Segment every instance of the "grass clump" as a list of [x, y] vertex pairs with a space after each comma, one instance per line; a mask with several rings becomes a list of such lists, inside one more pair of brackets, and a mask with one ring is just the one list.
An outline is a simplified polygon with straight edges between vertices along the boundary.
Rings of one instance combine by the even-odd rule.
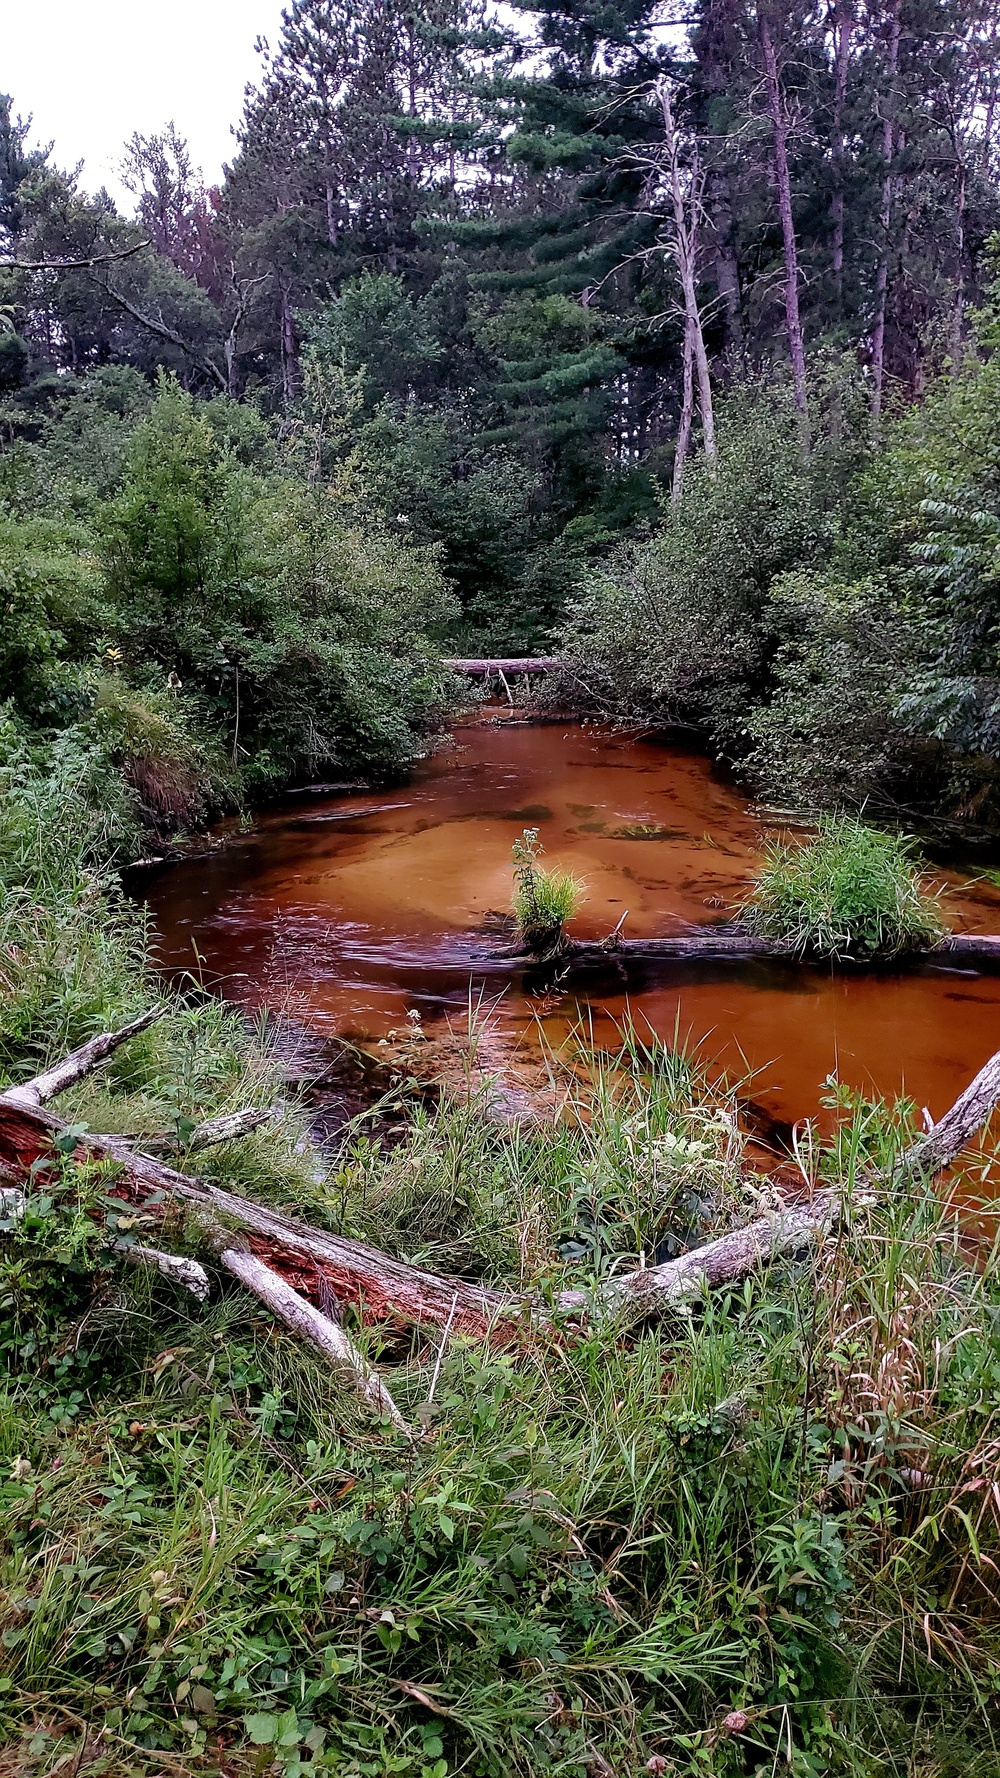
[[850, 816], [821, 817], [815, 837], [805, 843], [776, 841], [769, 844], [749, 899], [740, 909], [744, 923], [755, 933], [782, 943], [795, 955], [874, 957], [891, 956], [933, 945], [946, 931], [935, 893], [928, 890], [913, 860], [913, 841], [906, 836], [879, 831]]
[[547, 869], [538, 862], [543, 850], [537, 828], [526, 828], [512, 847], [514, 878], [513, 908], [525, 947], [541, 955], [547, 955], [559, 949], [563, 941], [565, 923], [579, 910], [584, 898], [584, 887], [580, 880], [568, 873]]

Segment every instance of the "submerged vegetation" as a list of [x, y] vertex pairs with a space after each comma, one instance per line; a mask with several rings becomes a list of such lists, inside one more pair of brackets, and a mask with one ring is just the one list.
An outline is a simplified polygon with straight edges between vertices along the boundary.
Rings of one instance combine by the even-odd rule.
[[913, 861], [913, 842], [908, 837], [876, 830], [851, 816], [820, 817], [816, 836], [806, 839], [769, 842], [750, 897], [740, 907], [741, 920], [751, 931], [782, 944], [794, 954], [834, 957], [888, 957], [930, 946], [946, 933], [936, 896], [927, 887]]

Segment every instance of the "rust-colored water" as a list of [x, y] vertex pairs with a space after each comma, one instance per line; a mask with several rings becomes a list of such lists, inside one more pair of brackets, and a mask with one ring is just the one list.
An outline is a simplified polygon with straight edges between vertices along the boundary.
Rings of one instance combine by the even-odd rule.
[[[493, 942], [482, 933], [484, 918], [509, 906], [511, 844], [525, 826], [538, 826], [550, 861], [585, 878], [589, 898], [573, 929], [582, 936], [603, 935], [628, 910], [626, 931], [633, 936], [684, 931], [732, 906], [755, 865], [761, 825], [742, 797], [717, 777], [704, 757], [681, 747], [571, 724], [530, 727], [480, 719], [465, 726], [399, 790], [293, 798], [212, 855], [170, 868], [144, 883], [165, 966], [195, 969], [206, 984], [243, 1003], [285, 1009], [320, 1031], [366, 1039], [398, 1026], [415, 1006], [427, 1024], [446, 1014], [461, 1022], [470, 995], [503, 996], [498, 1019], [510, 1033], [534, 1033], [538, 1015], [555, 1041], [581, 1012], [606, 1041], [626, 1014], [669, 1038], [677, 1025], [733, 1073], [756, 1072], [752, 1095], [775, 1116], [790, 1121], [816, 1112], [824, 1079], [835, 1069], [849, 1085], [882, 1095], [905, 1090], [937, 1118], [1000, 1041], [1000, 976], [933, 963], [886, 973], [798, 968], [789, 964], [688, 963], [611, 969], [577, 987], [571, 999], [539, 1001], [471, 956]], [[1000, 930], [1000, 891], [952, 881], [948, 915], [957, 927]]]

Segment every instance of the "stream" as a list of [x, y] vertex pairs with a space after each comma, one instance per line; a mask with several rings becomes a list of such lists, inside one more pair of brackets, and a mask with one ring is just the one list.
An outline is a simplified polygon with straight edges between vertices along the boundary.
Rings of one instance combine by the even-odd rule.
[[[817, 1113], [828, 1075], [871, 1095], [907, 1093], [938, 1118], [1000, 1042], [1000, 974], [939, 958], [879, 971], [756, 960], [610, 964], [562, 993], [533, 993], [508, 970], [473, 957], [499, 943], [496, 917], [510, 907], [510, 845], [526, 826], [539, 827], [546, 859], [585, 879], [587, 900], [572, 929], [580, 937], [603, 937], [625, 913], [629, 937], [678, 934], [727, 916], [755, 869], [767, 820], [697, 752], [680, 744], [569, 722], [532, 725], [486, 710], [457, 725], [450, 739], [395, 789], [297, 793], [258, 817], [249, 831], [223, 823], [216, 850], [141, 875], [160, 963], [241, 1004], [284, 1011], [315, 1032], [369, 1045], [418, 1010], [428, 1031], [447, 1018], [462, 1030], [471, 1003], [487, 1007], [505, 1043], [537, 1052], [540, 1038], [557, 1047], [582, 1020], [599, 1044], [612, 1046], [625, 1019], [670, 1041], [678, 1034], [731, 1076], [770, 1118], [786, 1123]], [[957, 931], [1000, 931], [1000, 888], [945, 872], [945, 913]]]

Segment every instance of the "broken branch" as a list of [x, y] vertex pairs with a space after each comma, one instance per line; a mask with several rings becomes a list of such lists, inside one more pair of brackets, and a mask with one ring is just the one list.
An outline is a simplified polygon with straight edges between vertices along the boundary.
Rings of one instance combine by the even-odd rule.
[[258, 1299], [297, 1336], [308, 1341], [330, 1360], [338, 1373], [356, 1392], [364, 1404], [381, 1417], [388, 1419], [411, 1439], [413, 1432], [384, 1384], [343, 1329], [308, 1302], [276, 1272], [250, 1252], [232, 1247], [223, 1250], [219, 1255], [220, 1263], [246, 1289]]
[[22, 1084], [7, 1089], [0, 1097], [0, 1104], [42, 1105], [78, 1082], [106, 1060], [131, 1037], [144, 1030], [165, 1015], [165, 1007], [156, 1005], [116, 1031], [95, 1036], [52, 1067]]

